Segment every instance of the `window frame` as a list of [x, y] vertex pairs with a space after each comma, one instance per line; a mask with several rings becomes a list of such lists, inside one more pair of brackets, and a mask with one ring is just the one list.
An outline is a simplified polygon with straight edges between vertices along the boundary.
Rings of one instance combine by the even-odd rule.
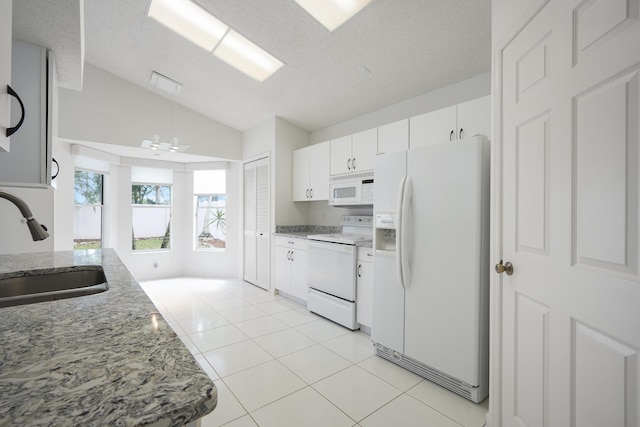
[[[75, 250], [81, 250], [86, 248], [77, 248], [76, 245], [76, 238], [75, 238], [77, 222], [75, 212], [76, 208], [81, 207], [100, 207], [100, 229], [99, 246], [98, 250], [104, 248], [105, 228], [105, 219], [104, 215], [105, 209], [105, 190], [106, 174], [103, 172], [80, 167], [74, 167], [74, 218], [73, 225], [74, 229], [73, 248]], [[89, 173], [99, 175], [101, 176], [100, 195], [101, 203], [90, 203], [80, 204], [76, 203], [76, 172]]]
[[[173, 183], [142, 182], [132, 181], [130, 188], [131, 194], [130, 198], [131, 214], [131, 229], [132, 234], [130, 250], [131, 254], [137, 254], [146, 253], [171, 252], [173, 249], [173, 225], [171, 221], [173, 217], [173, 206], [174, 194]], [[134, 208], [153, 209], [165, 208], [169, 206], [169, 240], [167, 248], [153, 248], [135, 249], [133, 246], [135, 240], [134, 227]], [[133, 204], [133, 187], [142, 185], [160, 187], [168, 187], [170, 192], [169, 202], [168, 205], [162, 204]]]

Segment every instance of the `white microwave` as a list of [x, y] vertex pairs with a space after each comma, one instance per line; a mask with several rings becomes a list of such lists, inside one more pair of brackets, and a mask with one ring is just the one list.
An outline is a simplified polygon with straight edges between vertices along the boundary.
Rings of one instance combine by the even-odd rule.
[[329, 197], [329, 205], [334, 206], [350, 207], [355, 206], [372, 206], [374, 197], [374, 185], [373, 172], [345, 175], [335, 176], [330, 178], [329, 187], [330, 192]]

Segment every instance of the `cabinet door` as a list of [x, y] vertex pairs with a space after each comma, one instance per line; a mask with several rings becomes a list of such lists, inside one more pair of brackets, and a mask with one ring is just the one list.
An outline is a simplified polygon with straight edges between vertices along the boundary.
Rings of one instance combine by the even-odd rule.
[[373, 262], [368, 262], [358, 261], [357, 274], [357, 309], [356, 313], [357, 321], [359, 324], [371, 327], [372, 320], [373, 300]]
[[415, 148], [421, 146], [440, 143], [448, 141], [455, 134], [456, 124], [456, 107], [455, 105], [414, 117], [410, 118], [410, 148]]
[[309, 146], [295, 151], [293, 153], [293, 184], [292, 182], [293, 201], [304, 201], [308, 200], [310, 186], [309, 183], [310, 176], [309, 165]]
[[357, 172], [370, 170], [374, 170], [375, 157], [377, 150], [378, 139], [377, 128], [373, 128], [362, 132], [357, 133], [352, 136], [352, 170]]
[[387, 153], [397, 151], [407, 150], [409, 147], [409, 118], [378, 127], [378, 146], [377, 153]]
[[335, 175], [353, 172], [351, 164], [352, 158], [352, 135], [347, 136], [331, 140], [330, 145], [330, 174]]
[[491, 140], [491, 96], [486, 96], [457, 105], [457, 138], [471, 137], [477, 134], [484, 135]]
[[[17, 184], [29, 186], [46, 186], [51, 182], [50, 165], [51, 148], [48, 144], [48, 124], [47, 115], [52, 113], [48, 104], [47, 65], [47, 55], [46, 48], [14, 39], [12, 46], [11, 65], [11, 86], [19, 95], [24, 105], [24, 121], [21, 127], [11, 137], [11, 146], [10, 153], [0, 157], [0, 182], [9, 185]], [[21, 114], [20, 107], [17, 101], [11, 101], [12, 115], [17, 121]]]
[[6, 59], [12, 57], [12, 1], [2, 1], [0, 4], [0, 58], [4, 58], [0, 63], [0, 152], [8, 152], [10, 147], [9, 140], [6, 136], [6, 129], [16, 124], [12, 124], [10, 119], [9, 96], [7, 93], [7, 85], [11, 83], [11, 61]]
[[322, 143], [316, 144], [309, 147], [309, 177], [310, 199], [313, 200], [329, 200], [329, 169], [330, 143], [327, 141]]
[[275, 270], [274, 274], [275, 284], [275, 288], [288, 294], [291, 294], [291, 253], [294, 251], [290, 248], [285, 246], [275, 246]]
[[308, 292], [308, 251], [304, 250], [293, 250], [292, 257], [293, 258], [291, 274], [291, 295], [302, 300], [306, 301]]

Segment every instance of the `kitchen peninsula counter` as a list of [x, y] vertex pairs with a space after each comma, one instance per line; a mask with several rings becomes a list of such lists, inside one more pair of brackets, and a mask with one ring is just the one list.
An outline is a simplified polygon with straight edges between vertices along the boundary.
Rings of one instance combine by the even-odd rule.
[[214, 384], [185, 347], [112, 249], [0, 255], [0, 273], [25, 270], [56, 268], [83, 265], [102, 265], [110, 289], [97, 294], [34, 304], [0, 308], [0, 349], [0, 425], [75, 425], [79, 426], [102, 425], [127, 425], [181, 426], [205, 416], [216, 407], [217, 391]]

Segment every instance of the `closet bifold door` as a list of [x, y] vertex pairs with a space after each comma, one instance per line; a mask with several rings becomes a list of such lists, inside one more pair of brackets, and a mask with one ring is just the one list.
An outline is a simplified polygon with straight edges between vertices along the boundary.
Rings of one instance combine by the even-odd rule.
[[269, 158], [257, 160], [256, 173], [256, 255], [257, 259], [256, 266], [256, 285], [264, 289], [269, 289], [270, 267], [270, 225], [269, 208], [270, 204], [269, 179]]
[[252, 162], [244, 165], [243, 184], [243, 227], [244, 231], [243, 235], [244, 259], [244, 272], [243, 277], [245, 281], [256, 284], [256, 264], [257, 260], [256, 251], [256, 162]]
[[270, 221], [269, 210], [270, 202], [269, 179], [269, 157], [245, 163], [244, 168], [243, 202], [244, 256], [244, 280], [265, 289], [269, 289], [270, 273]]

